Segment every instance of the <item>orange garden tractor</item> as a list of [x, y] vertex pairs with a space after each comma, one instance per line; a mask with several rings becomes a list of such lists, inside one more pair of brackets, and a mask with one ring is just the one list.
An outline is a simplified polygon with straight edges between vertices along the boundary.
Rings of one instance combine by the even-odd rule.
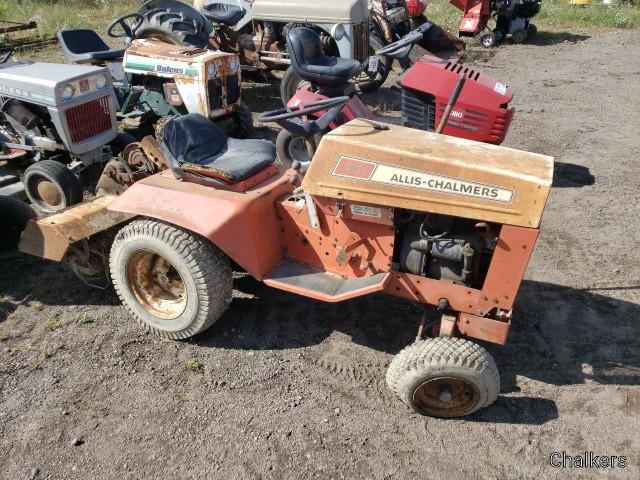
[[[387, 383], [392, 392], [415, 411], [432, 416], [451, 417], [467, 415], [494, 402], [500, 390], [498, 368], [487, 350], [469, 339], [505, 344], [515, 298], [534, 247], [552, 179], [553, 161], [550, 157], [357, 118], [325, 134], [304, 177], [296, 163], [289, 169], [276, 165], [274, 144], [264, 140], [235, 140], [200, 115], [188, 114], [162, 123], [156, 140], [150, 137], [127, 148], [101, 180], [102, 196], [48, 218], [30, 221], [21, 239], [21, 250], [47, 259], [75, 261], [77, 270], [97, 272], [103, 260], [107, 261], [113, 286], [131, 315], [148, 331], [172, 339], [184, 339], [203, 332], [220, 319], [232, 299], [232, 263], [271, 287], [326, 302], [341, 302], [378, 291], [413, 301], [439, 312], [438, 324], [426, 329], [424, 315], [415, 342], [402, 350], [389, 365]], [[349, 97], [339, 97], [292, 109], [268, 113], [259, 120], [311, 131], [322, 129], [333, 120]], [[317, 111], [326, 111], [320, 118], [304, 121]], [[109, 258], [91, 257], [101, 251]]]

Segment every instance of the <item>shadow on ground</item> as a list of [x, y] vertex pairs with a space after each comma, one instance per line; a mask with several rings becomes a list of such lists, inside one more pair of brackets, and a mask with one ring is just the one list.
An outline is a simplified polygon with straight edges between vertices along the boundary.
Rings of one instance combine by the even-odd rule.
[[[508, 345], [485, 345], [494, 356], [500, 368], [503, 393], [518, 392], [516, 377], [521, 376], [554, 385], [582, 384], [588, 381], [608, 385], [640, 385], [640, 305], [602, 295], [595, 292], [541, 282], [524, 281], [517, 302]], [[381, 294], [371, 295], [336, 304], [325, 303], [270, 288], [244, 274], [238, 274], [235, 283], [236, 297], [225, 315], [208, 331], [192, 340], [201, 347], [246, 350], [266, 350], [295, 349], [320, 344], [335, 331], [345, 333], [355, 343], [377, 351], [394, 354], [413, 341], [420, 314], [419, 306]], [[74, 277], [64, 266], [26, 257], [5, 260], [0, 278], [0, 322], [23, 302], [38, 302], [44, 305], [119, 305], [112, 289], [102, 291], [88, 288]], [[558, 416], [555, 404], [547, 399], [501, 396], [493, 407], [468, 418], [477, 421], [519, 423], [543, 423]], [[640, 290], [640, 285], [617, 285], [613, 283], [599, 290]]]
[[[588, 380], [603, 384], [640, 385], [640, 305], [591, 292], [542, 282], [524, 281], [515, 308], [515, 314], [508, 344], [504, 346], [487, 345], [501, 366], [505, 392], [516, 388], [515, 376], [519, 375], [556, 385], [581, 384]], [[235, 299], [228, 312], [217, 325], [196, 340], [200, 345], [241, 349], [278, 349], [303, 347], [319, 343], [335, 330], [349, 335], [354, 342], [379, 351], [394, 354], [414, 339], [420, 313], [418, 306], [381, 294], [368, 296], [337, 304], [324, 303], [269, 288], [247, 276], [236, 281], [236, 286], [246, 297]], [[612, 286], [606, 289], [640, 290], [640, 285]], [[238, 335], [229, 338], [222, 335], [233, 328]]]
[[569, 43], [573, 44], [587, 40], [591, 38], [589, 35], [579, 34], [568, 32], [540, 31], [532, 38], [526, 40], [526, 44], [541, 46], [547, 46], [562, 43]]
[[595, 176], [592, 175], [588, 167], [580, 165], [556, 161], [555, 160], [554, 165], [553, 183], [552, 186], [558, 188], [578, 188], [586, 186], [592, 186], [595, 182]]

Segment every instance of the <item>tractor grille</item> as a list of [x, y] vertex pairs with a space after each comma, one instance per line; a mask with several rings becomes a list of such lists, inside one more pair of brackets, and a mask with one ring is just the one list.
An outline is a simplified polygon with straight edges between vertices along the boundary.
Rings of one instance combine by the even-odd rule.
[[112, 128], [111, 114], [109, 101], [109, 97], [103, 97], [87, 103], [70, 108], [66, 112], [66, 118], [70, 133], [72, 143], [76, 143], [81, 142], [105, 132]]
[[359, 24], [353, 25], [353, 52], [354, 58], [361, 62], [363, 62], [369, 55], [369, 27], [368, 20]]
[[412, 91], [405, 88], [402, 91], [402, 101], [401, 112], [402, 124], [409, 127], [424, 130], [431, 131], [435, 131], [435, 99], [433, 96], [419, 92]]
[[220, 78], [210, 78], [207, 83], [207, 89], [209, 105], [210, 110], [214, 110], [222, 108], [222, 86]]
[[227, 76], [226, 80], [227, 94], [227, 105], [233, 104], [238, 100], [240, 93], [239, 83], [237, 74]]

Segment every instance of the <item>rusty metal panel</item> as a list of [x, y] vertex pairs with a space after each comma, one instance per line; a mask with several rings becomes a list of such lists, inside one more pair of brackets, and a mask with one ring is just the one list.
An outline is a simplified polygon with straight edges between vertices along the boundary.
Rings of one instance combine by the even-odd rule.
[[286, 257], [302, 264], [314, 267], [345, 278], [353, 278], [373, 275], [390, 271], [394, 245], [395, 230], [393, 223], [391, 209], [355, 204], [348, 202], [340, 203], [333, 199], [314, 198], [320, 226], [317, 230], [311, 226], [304, 198], [279, 202], [277, 207], [282, 241], [286, 249]]
[[467, 312], [475, 312], [479, 304], [481, 292], [479, 290], [443, 281], [406, 273], [394, 272], [385, 289], [386, 293], [413, 301], [433, 305], [437, 305], [440, 299], [447, 299], [451, 308], [456, 311]]
[[510, 320], [504, 321], [481, 317], [465, 313], [461, 313], [458, 318], [457, 323], [458, 330], [463, 334], [470, 337], [499, 344], [506, 344], [510, 325]]
[[108, 195], [69, 208], [57, 214], [44, 218], [30, 220], [22, 234], [19, 246], [21, 252], [55, 261], [62, 261], [70, 245], [80, 240], [90, 237], [132, 218], [130, 214], [108, 210], [108, 207], [117, 197]]
[[478, 313], [485, 314], [492, 309], [498, 307], [505, 310], [510, 310], [513, 305], [539, 233], [537, 229], [526, 228], [504, 225], [501, 230], [496, 247], [482, 290]]
[[551, 187], [553, 172], [553, 158], [546, 156], [408, 128], [361, 119], [356, 119], [336, 129], [324, 136], [303, 181], [305, 192], [316, 195], [374, 204], [533, 228], [538, 226]]

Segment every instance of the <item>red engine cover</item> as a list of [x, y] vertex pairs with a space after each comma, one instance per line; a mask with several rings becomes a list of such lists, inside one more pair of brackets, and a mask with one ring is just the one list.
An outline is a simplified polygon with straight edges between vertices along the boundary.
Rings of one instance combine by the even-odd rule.
[[[442, 133], [449, 135], [499, 145], [504, 139], [514, 113], [514, 108], [508, 105], [514, 95], [510, 88], [473, 68], [451, 61], [444, 60], [430, 55], [425, 55], [410, 68], [401, 80], [404, 95], [408, 93], [415, 93], [416, 97], [426, 102], [433, 100], [435, 106], [435, 126], [437, 126], [460, 75], [464, 75], [467, 79]], [[411, 118], [407, 118], [407, 126], [424, 129], [424, 125], [412, 124]]]

